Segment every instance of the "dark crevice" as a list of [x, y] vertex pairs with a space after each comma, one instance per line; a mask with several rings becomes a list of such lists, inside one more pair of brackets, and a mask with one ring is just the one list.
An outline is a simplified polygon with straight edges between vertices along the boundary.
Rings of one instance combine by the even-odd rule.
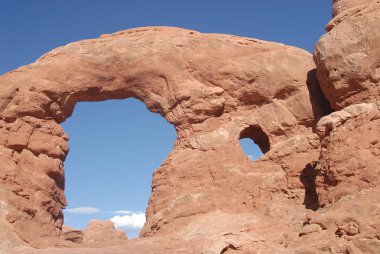
[[57, 186], [59, 189], [64, 190], [65, 186], [65, 182], [64, 175], [62, 173], [58, 172], [48, 172], [47, 174], [50, 178], [54, 180], [57, 185]]
[[301, 171], [300, 180], [304, 187], [305, 191], [305, 195], [303, 204], [304, 204], [306, 209], [310, 209], [314, 211], [318, 210], [320, 206], [319, 205], [318, 193], [317, 193], [316, 189], [316, 185], [315, 181], [316, 181], [317, 172], [314, 165], [310, 163], [305, 166], [305, 168]]
[[313, 125], [315, 126], [319, 120], [321, 118], [334, 112], [329, 102], [326, 98], [320, 86], [320, 84], [317, 78], [317, 70], [315, 69], [311, 69], [307, 74], [307, 87], [309, 91], [309, 97], [311, 104], [313, 112], [314, 118], [314, 123]]
[[228, 249], [234, 250], [238, 250], [238, 248], [237, 248], [231, 244], [229, 244], [229, 245], [222, 249], [221, 253], [220, 254], [226, 253], [226, 251], [230, 250]]

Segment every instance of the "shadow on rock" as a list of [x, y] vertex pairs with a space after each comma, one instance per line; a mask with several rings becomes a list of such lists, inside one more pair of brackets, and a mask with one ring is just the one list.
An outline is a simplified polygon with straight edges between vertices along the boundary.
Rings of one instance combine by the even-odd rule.
[[310, 209], [314, 211], [318, 210], [319, 209], [319, 205], [318, 194], [317, 194], [315, 181], [317, 173], [315, 169], [315, 165], [313, 165], [310, 163], [305, 166], [300, 175], [300, 180], [302, 183], [305, 189], [305, 195], [303, 204], [305, 205], [306, 209]]

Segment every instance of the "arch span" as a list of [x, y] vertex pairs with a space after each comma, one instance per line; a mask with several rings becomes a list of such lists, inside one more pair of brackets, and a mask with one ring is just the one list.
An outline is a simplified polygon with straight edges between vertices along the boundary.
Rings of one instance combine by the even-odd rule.
[[[0, 149], [2, 189], [2, 199], [6, 208], [2, 210], [6, 232], [15, 233], [23, 240], [35, 246], [48, 246], [56, 243], [62, 227], [62, 209], [66, 204], [64, 193], [64, 171], [62, 163], [68, 151], [67, 136], [59, 124], [69, 117], [77, 101], [100, 101], [110, 99], [136, 98], [142, 101], [150, 111], [158, 113], [175, 126], [178, 134], [173, 152], [153, 174], [152, 192], [147, 211], [147, 221], [142, 232], [142, 236], [181, 234], [189, 237], [186, 227], [194, 222], [194, 218], [217, 211], [240, 213], [257, 211], [251, 200], [263, 198], [256, 190], [259, 183], [261, 190], [276, 188], [299, 188], [297, 184], [288, 184], [281, 167], [269, 167], [273, 170], [278, 170], [277, 174], [267, 171], [259, 173], [252, 172], [252, 165], [241, 163], [241, 151], [236, 138], [243, 127], [259, 124], [267, 134], [272, 147], [288, 139], [293, 135], [305, 136], [312, 135], [312, 126], [323, 114], [317, 99], [310, 94], [307, 85], [307, 74], [314, 66], [311, 55], [303, 50], [275, 43], [227, 35], [207, 34], [177, 28], [152, 27], [127, 30], [95, 39], [76, 42], [49, 52], [34, 63], [6, 74], [0, 77]], [[280, 162], [291, 172], [300, 172], [299, 167], [284, 159]], [[307, 153], [301, 158], [308, 162], [317, 159]], [[299, 139], [304, 146], [302, 150], [315, 149], [310, 144]], [[297, 178], [297, 174], [291, 174], [290, 178]], [[281, 176], [278, 180], [272, 175]]]

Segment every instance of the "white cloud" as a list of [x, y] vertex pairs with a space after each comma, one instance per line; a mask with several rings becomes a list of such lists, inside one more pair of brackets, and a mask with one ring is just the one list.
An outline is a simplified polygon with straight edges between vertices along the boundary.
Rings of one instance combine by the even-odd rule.
[[251, 160], [253, 160], [254, 156], [253, 158], [253, 155], [248, 155], [247, 157]]
[[119, 210], [115, 211], [111, 211], [111, 213], [118, 214], [132, 214], [133, 212], [132, 211], [124, 210]]
[[119, 215], [115, 216], [110, 219], [114, 224], [116, 228], [122, 228], [137, 229], [141, 229], [143, 226], [146, 220], [145, 215], [145, 213], [139, 212], [135, 213], [131, 213], [126, 215], [120, 216]]
[[78, 207], [76, 208], [66, 209], [65, 211], [71, 214], [92, 214], [101, 212], [101, 210], [97, 208], [93, 207]]

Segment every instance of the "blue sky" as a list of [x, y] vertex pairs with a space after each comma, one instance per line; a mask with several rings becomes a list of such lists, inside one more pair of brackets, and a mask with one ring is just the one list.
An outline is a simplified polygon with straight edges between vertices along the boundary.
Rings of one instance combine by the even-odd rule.
[[[62, 124], [69, 137], [70, 152], [65, 163], [66, 188], [65, 193], [69, 204], [65, 213], [65, 224], [75, 227], [84, 228], [90, 219], [109, 219], [115, 216], [114, 221], [118, 223], [133, 216], [140, 222], [144, 218], [138, 215], [145, 213], [151, 189], [152, 171], [160, 166], [162, 162], [172, 149], [176, 136], [175, 128], [158, 114], [149, 112], [143, 103], [135, 99], [128, 99], [124, 100], [110, 100], [102, 102], [82, 102], [77, 105], [72, 116]], [[129, 237], [137, 234], [140, 228], [129, 224], [135, 221], [130, 219], [129, 223], [123, 223]]]
[[[150, 0], [131, 1], [125, 0], [34, 0], [0, 0], [0, 74], [32, 62], [45, 53], [57, 47], [78, 40], [97, 37], [102, 34], [135, 27], [148, 26], [173, 26], [187, 28], [209, 33], [225, 33], [279, 42], [303, 48], [311, 52], [315, 43], [324, 32], [324, 27], [331, 17], [331, 1], [311, 0], [294, 0], [290, 1], [276, 0], [257, 1], [247, 0], [226, 1], [214, 0], [197, 0], [189, 1], [167, 0], [158, 1]], [[70, 153], [65, 163], [66, 177], [66, 194], [69, 204], [65, 212], [65, 225], [83, 228], [91, 218], [105, 219], [113, 218], [116, 225], [124, 228], [130, 237], [136, 236], [141, 225], [149, 196], [152, 171], [158, 167], [172, 149], [176, 134], [174, 128], [158, 115], [149, 112], [141, 102], [132, 99], [90, 103], [80, 102], [75, 109], [74, 114], [63, 125], [70, 138]], [[248, 147], [252, 142], [242, 141], [243, 147]], [[252, 150], [245, 153], [252, 155], [257, 150]]]

